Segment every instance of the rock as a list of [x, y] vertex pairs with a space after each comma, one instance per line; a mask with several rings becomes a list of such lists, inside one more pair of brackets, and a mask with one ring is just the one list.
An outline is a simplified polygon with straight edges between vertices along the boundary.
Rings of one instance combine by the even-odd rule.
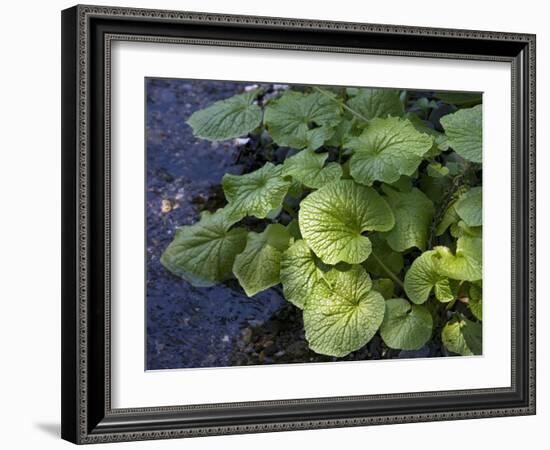
[[252, 333], [253, 335], [251, 328], [247, 327], [241, 331], [241, 340], [246, 344], [250, 343], [252, 338]]
[[302, 341], [297, 341], [289, 345], [286, 349], [287, 353], [293, 356], [298, 356], [302, 355], [308, 351], [306, 342]]
[[278, 350], [278, 348], [273, 342], [269, 345], [267, 345], [261, 353], [262, 353], [266, 356], [271, 356], [275, 354]]
[[397, 357], [401, 359], [402, 358], [423, 358], [428, 357], [431, 355], [431, 351], [429, 347], [426, 345], [417, 350], [411, 351], [400, 351]]

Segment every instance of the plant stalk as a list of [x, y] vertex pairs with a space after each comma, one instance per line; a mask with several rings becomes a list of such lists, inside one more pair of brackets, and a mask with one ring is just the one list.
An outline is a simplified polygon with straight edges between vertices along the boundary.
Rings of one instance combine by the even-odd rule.
[[371, 254], [382, 268], [393, 281], [396, 282], [404, 291], [404, 284], [391, 269], [389, 269], [377, 255], [373, 252]]
[[316, 86], [313, 88], [330, 99], [337, 103], [345, 109], [357, 117], [366, 122], [370, 122], [371, 121], [357, 111], [350, 107], [344, 102], [334, 97], [327, 92], [320, 88]]

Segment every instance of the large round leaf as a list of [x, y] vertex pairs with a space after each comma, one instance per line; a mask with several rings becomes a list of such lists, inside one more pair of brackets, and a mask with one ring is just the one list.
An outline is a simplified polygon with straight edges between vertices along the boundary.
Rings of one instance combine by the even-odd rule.
[[407, 350], [416, 350], [422, 347], [431, 337], [433, 326], [433, 320], [431, 315], [425, 306], [411, 304], [406, 299], [396, 298], [386, 301], [384, 320], [380, 328], [380, 334], [387, 346], [394, 349]]
[[416, 304], [420, 304], [426, 302], [433, 288], [437, 298], [442, 302], [449, 302], [456, 298], [455, 293], [449, 279], [438, 272], [437, 267], [438, 260], [436, 251], [432, 250], [425, 252], [415, 259], [405, 276], [404, 283], [404, 289], [409, 299]]
[[448, 138], [448, 142], [451, 148], [464, 158], [470, 161], [478, 163], [482, 161], [482, 105], [478, 105], [472, 108], [462, 109], [450, 114], [441, 117], [440, 121]]
[[280, 276], [285, 299], [301, 309], [303, 309], [307, 299], [312, 293], [315, 287], [323, 279], [323, 273], [316, 263], [314, 255], [307, 245], [304, 240], [298, 240], [287, 250], [283, 254], [281, 264], [281, 269]]
[[460, 196], [454, 206], [456, 212], [469, 227], [477, 227], [482, 225], [482, 187], [474, 187]]
[[312, 150], [304, 150], [285, 160], [283, 168], [283, 175], [289, 175], [304, 185], [311, 188], [319, 188], [333, 181], [340, 179], [342, 175], [342, 169], [339, 163], [332, 162], [324, 166], [329, 153], [316, 153]]
[[250, 132], [259, 126], [262, 120], [262, 111], [260, 107], [253, 103], [258, 94], [258, 90], [254, 90], [243, 94], [233, 96], [233, 97], [217, 102], [207, 108], [197, 111], [191, 115], [187, 122], [192, 128], [195, 136], [211, 140], [223, 140], [241, 136]]
[[478, 355], [482, 354], [482, 328], [480, 324], [471, 321], [459, 315], [457, 315], [446, 324], [442, 331], [442, 342], [449, 351], [465, 356]]
[[482, 279], [482, 238], [464, 234], [457, 241], [457, 245], [456, 254], [453, 254], [447, 247], [439, 246], [434, 248], [437, 253], [437, 271], [442, 275], [456, 280], [475, 281]]
[[401, 175], [412, 175], [419, 165], [425, 153], [432, 147], [433, 138], [426, 134], [418, 132], [409, 120], [391, 117], [384, 119], [373, 119], [359, 137], [351, 138], [347, 143], [345, 147], [355, 151], [350, 160], [351, 175], [359, 183], [370, 186], [373, 182], [378, 180], [390, 183], [397, 181]]
[[395, 286], [393, 280], [386, 278], [380, 278], [373, 281], [373, 289], [379, 292], [385, 299], [389, 299], [394, 297]]
[[370, 120], [379, 117], [384, 118], [390, 116], [402, 116], [404, 113], [404, 108], [400, 98], [400, 91], [395, 89], [358, 88], [351, 88], [346, 91], [353, 96], [347, 102], [348, 106], [359, 113], [364, 117]]
[[384, 318], [385, 302], [381, 294], [373, 290], [371, 279], [361, 266], [353, 266], [350, 270], [344, 272], [334, 269], [325, 275], [326, 283], [318, 283], [305, 304], [303, 317], [306, 335], [310, 348], [317, 353], [334, 356], [341, 357], [364, 346], [375, 334]]
[[419, 250], [425, 250], [428, 236], [429, 230], [435, 210], [432, 202], [423, 192], [416, 188], [411, 189], [409, 192], [400, 192], [393, 189], [386, 185], [382, 187], [387, 200], [394, 214], [396, 220], [395, 227], [385, 235], [389, 245], [394, 251], [402, 252], [416, 246]]
[[229, 203], [228, 207], [231, 211], [232, 215], [238, 220], [246, 216], [254, 216], [260, 218], [264, 218], [274, 209], [280, 207], [285, 196], [291, 184], [282, 177], [282, 165], [276, 166], [268, 162], [261, 168], [253, 172], [241, 176], [229, 174], [224, 175], [222, 183], [225, 195]]
[[327, 96], [317, 92], [308, 94], [292, 91], [288, 91], [278, 98], [269, 102], [265, 110], [264, 122], [274, 141], [281, 146], [286, 146], [298, 149], [307, 148], [316, 149], [322, 145], [324, 141], [329, 139], [334, 132], [334, 127], [340, 122], [340, 107], [337, 102]]
[[249, 232], [245, 249], [235, 259], [233, 267], [233, 272], [247, 295], [251, 297], [256, 294], [277, 284], [280, 282], [280, 267], [282, 254], [285, 245], [284, 241], [288, 246], [289, 234], [285, 227], [279, 224], [271, 224], [261, 233]]
[[374, 189], [359, 185], [351, 180], [342, 180], [330, 184], [312, 193], [302, 201], [299, 213], [299, 223], [301, 234], [309, 246], [322, 261], [327, 264], [336, 264], [341, 261], [352, 264], [357, 264], [365, 261], [371, 252], [371, 241], [361, 233], [368, 231], [388, 231], [393, 227], [395, 222], [393, 213], [386, 202]]
[[193, 225], [179, 228], [173, 240], [163, 253], [160, 260], [163, 265], [173, 273], [185, 279], [195, 286], [209, 286], [232, 277], [232, 267], [236, 256], [245, 248], [247, 231], [243, 228], [237, 228], [229, 229], [235, 220], [229, 216], [227, 208], [212, 214], [204, 212], [200, 221]]

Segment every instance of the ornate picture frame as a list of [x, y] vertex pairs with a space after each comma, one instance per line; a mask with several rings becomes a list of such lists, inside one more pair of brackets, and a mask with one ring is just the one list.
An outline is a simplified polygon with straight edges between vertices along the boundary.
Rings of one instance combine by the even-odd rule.
[[[78, 444], [338, 427], [535, 414], [535, 36], [528, 34], [444, 29], [262, 17], [225, 15], [78, 5], [62, 12], [62, 416], [62, 438]], [[511, 386], [460, 390], [331, 397], [117, 409], [112, 407], [111, 302], [111, 233], [110, 229], [111, 137], [111, 45], [117, 41], [151, 42], [161, 44], [185, 44], [428, 58], [506, 62], [511, 65], [512, 237]]]

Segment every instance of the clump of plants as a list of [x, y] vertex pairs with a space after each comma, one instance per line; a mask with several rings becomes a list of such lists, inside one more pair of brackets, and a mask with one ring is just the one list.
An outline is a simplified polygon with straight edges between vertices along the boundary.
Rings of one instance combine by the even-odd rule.
[[167, 269], [196, 286], [210, 286], [235, 277], [249, 297], [281, 283], [285, 299], [302, 310], [306, 338], [311, 349], [320, 354], [342, 357], [364, 346], [378, 333], [389, 349], [418, 350], [431, 340], [440, 340], [449, 352], [464, 355], [476, 355], [482, 352], [482, 115], [481, 95], [453, 93], [421, 94], [391, 89], [304, 87], [298, 86], [276, 91], [269, 87], [252, 90], [216, 103], [193, 114], [188, 121], [196, 137], [215, 141], [248, 136], [254, 138], [262, 166], [242, 175], [226, 174], [221, 181], [227, 205], [214, 212], [204, 211], [196, 224], [180, 227], [160, 260]]

